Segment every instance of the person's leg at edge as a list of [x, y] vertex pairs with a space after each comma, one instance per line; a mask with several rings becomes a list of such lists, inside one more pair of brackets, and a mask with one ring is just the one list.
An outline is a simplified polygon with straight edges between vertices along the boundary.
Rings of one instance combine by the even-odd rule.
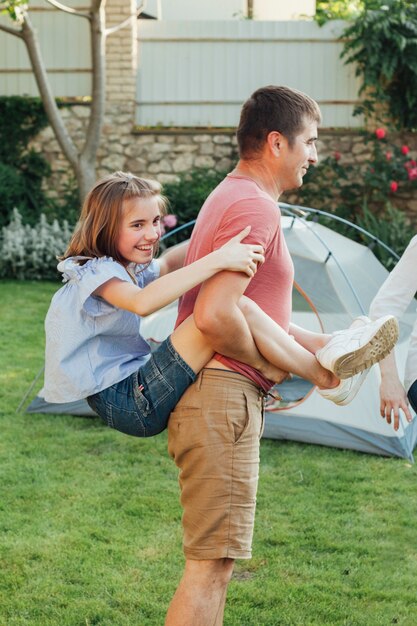
[[226, 558], [213, 560], [186, 560], [184, 573], [179, 585], [169, 607], [166, 618], [165, 626], [222, 626], [228, 584], [232, 575], [234, 563], [233, 559]]
[[408, 399], [413, 410], [417, 413], [417, 379], [410, 387], [407, 393]]

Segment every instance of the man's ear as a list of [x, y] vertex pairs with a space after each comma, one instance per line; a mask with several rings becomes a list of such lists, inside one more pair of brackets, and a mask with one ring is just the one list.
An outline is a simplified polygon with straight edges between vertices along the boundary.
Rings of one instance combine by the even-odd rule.
[[267, 143], [270, 150], [274, 156], [280, 156], [283, 145], [286, 141], [284, 136], [278, 131], [271, 131], [267, 136]]

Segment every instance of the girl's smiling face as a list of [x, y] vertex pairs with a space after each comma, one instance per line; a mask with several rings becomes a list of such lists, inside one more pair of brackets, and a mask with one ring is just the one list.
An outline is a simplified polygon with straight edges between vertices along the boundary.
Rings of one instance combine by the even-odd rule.
[[117, 239], [117, 248], [119, 253], [125, 260], [125, 266], [130, 263], [141, 264], [146, 264], [150, 262], [154, 255], [155, 246], [161, 237], [161, 215], [158, 195], [146, 198], [133, 197], [123, 201], [122, 220]]

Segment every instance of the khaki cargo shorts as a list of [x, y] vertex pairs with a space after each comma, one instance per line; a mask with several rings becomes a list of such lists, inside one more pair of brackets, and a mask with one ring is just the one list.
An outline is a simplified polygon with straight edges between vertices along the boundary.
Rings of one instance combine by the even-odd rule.
[[187, 559], [250, 558], [253, 532], [259, 469], [259, 443], [263, 429], [263, 392], [251, 381], [242, 375], [221, 369], [204, 369], [193, 384], [187, 389], [171, 415], [168, 424], [168, 450], [180, 470], [179, 479], [183, 512], [184, 552]]

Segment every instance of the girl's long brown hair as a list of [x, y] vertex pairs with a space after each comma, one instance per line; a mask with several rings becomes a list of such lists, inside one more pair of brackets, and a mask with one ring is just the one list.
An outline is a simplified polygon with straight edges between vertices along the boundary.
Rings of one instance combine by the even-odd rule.
[[134, 197], [143, 198], [157, 196], [161, 214], [166, 213], [167, 200], [162, 194], [162, 187], [157, 181], [140, 178], [130, 173], [118, 171], [98, 181], [88, 194], [84, 202], [79, 219], [67, 248], [61, 260], [74, 256], [81, 256], [97, 258], [105, 256], [109, 256], [121, 263], [125, 262], [117, 250], [117, 238], [122, 217], [123, 201]]

